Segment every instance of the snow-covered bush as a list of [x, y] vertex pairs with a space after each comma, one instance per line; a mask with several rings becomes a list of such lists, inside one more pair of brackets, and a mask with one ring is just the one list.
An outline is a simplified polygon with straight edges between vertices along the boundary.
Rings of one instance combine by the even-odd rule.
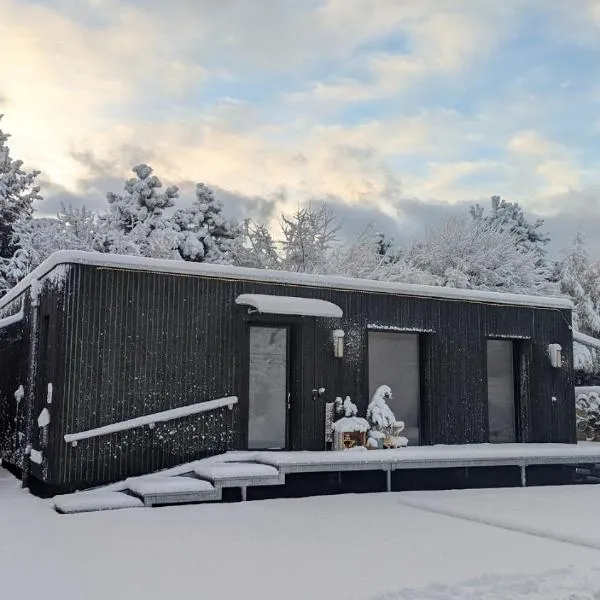
[[357, 416], [358, 412], [357, 406], [352, 402], [350, 397], [348, 395], [343, 402], [340, 396], [335, 399], [336, 411], [345, 415], [333, 423], [333, 428], [334, 432], [342, 433], [357, 432], [366, 433], [370, 426], [367, 420], [364, 419]]
[[576, 413], [578, 437], [590, 441], [596, 440], [600, 438], [600, 387], [597, 391], [590, 390], [586, 393], [578, 392], [576, 396]]
[[402, 447], [408, 445], [408, 439], [400, 435], [405, 426], [403, 421], [398, 421], [392, 410], [391, 410], [386, 402], [392, 398], [392, 392], [390, 387], [386, 385], [381, 385], [376, 389], [368, 406], [367, 413], [367, 418], [372, 428], [368, 437], [377, 442], [377, 448], [382, 434], [384, 438], [384, 445], [388, 447]]

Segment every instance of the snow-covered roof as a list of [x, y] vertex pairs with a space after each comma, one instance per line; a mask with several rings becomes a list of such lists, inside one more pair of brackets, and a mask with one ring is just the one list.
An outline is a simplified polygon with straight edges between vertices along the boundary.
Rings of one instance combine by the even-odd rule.
[[600, 350], [600, 339], [595, 338], [582, 333], [577, 331], [573, 331], [573, 340], [587, 347], [592, 347]]
[[291, 315], [297, 315], [317, 317], [342, 318], [343, 314], [342, 308], [330, 302], [316, 299], [283, 296], [256, 294], [241, 294], [236, 299], [236, 304], [248, 306], [260, 313]]
[[19, 311], [13, 315], [6, 317], [0, 319], [0, 329], [4, 328], [17, 323], [24, 319], [24, 311], [22, 307]]
[[424, 297], [466, 301], [483, 303], [526, 306], [544, 308], [573, 309], [572, 301], [564, 297], [547, 297], [493, 292], [390, 282], [324, 275], [267, 270], [223, 265], [106, 254], [71, 250], [65, 250], [53, 254], [0, 300], [0, 308], [12, 301], [35, 281], [41, 279], [57, 266], [65, 264], [82, 264], [103, 267], [200, 276], [233, 280], [240, 280], [284, 284], [299, 286], [368, 292], [417, 297]]

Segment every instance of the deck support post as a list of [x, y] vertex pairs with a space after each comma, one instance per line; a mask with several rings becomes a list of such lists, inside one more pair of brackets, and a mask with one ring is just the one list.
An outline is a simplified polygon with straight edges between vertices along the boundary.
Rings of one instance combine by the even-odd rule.
[[387, 492], [391, 492], [392, 490], [391, 473], [391, 469], [388, 469], [386, 472], [386, 490]]
[[526, 467], [524, 464], [520, 466], [521, 480], [521, 487], [526, 487], [527, 485], [526, 471]]
[[241, 492], [241, 496], [242, 502], [246, 502], [247, 500], [247, 487], [245, 486], [243, 486], [240, 488]]

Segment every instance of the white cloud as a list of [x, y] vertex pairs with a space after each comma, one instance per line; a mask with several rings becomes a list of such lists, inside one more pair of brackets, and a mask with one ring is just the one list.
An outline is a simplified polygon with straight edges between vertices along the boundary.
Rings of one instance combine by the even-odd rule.
[[16, 153], [60, 183], [68, 185], [83, 174], [76, 162], [69, 157], [71, 148], [85, 142], [92, 135], [100, 134], [115, 120], [109, 116], [111, 112], [128, 112], [127, 107], [136, 105], [141, 94], [159, 94], [164, 101], [178, 96], [186, 86], [202, 81], [208, 73], [198, 65], [183, 63], [165, 49], [159, 25], [142, 11], [117, 2], [99, 3], [96, 8], [110, 11], [110, 21], [101, 27], [86, 26], [47, 6], [36, 4], [22, 4], [12, 0], [0, 0], [0, 56], [5, 57], [2, 61], [0, 91], [5, 100], [6, 110], [5, 128], [14, 134], [11, 142]]
[[508, 148], [513, 152], [520, 155], [532, 157], [546, 157], [554, 155], [561, 151], [557, 144], [549, 140], [539, 133], [535, 131], [522, 131], [515, 134], [509, 141]]
[[[133, 161], [149, 161], [167, 184], [200, 179], [242, 195], [267, 197], [279, 207], [312, 198], [339, 197], [350, 206], [400, 219], [403, 194], [436, 200], [436, 206], [478, 200], [497, 192], [548, 215], [557, 209], [557, 195], [595, 182], [593, 168], [582, 169], [577, 151], [546, 132], [545, 125], [552, 125], [555, 98], [546, 95], [541, 103], [534, 85], [552, 83], [553, 71], [548, 65], [526, 65], [507, 86], [487, 97], [467, 97], [474, 76], [494, 52], [503, 52], [525, 11], [522, 0], [495, 3], [478, 0], [280, 0], [180, 0], [174, 3], [150, 0], [134, 4], [119, 0], [54, 0], [53, 4], [0, 0], [0, 56], [11, 58], [1, 66], [0, 106], [6, 114], [2, 126], [11, 133], [14, 153], [67, 191], [100, 196], [101, 187], [89, 186], [93, 177], [111, 185], [128, 175]], [[344, 123], [342, 116], [347, 105], [385, 98], [386, 113], [354, 113], [355, 124]], [[444, 84], [453, 96], [460, 89], [473, 104], [462, 111], [445, 109]], [[582, 0], [571, 23], [587, 18], [597, 35], [594, 12], [600, 3]], [[533, 1], [528, 7], [563, 15], [564, 4], [555, 0]], [[441, 90], [439, 97], [427, 97], [414, 109], [422, 85], [429, 95], [431, 82]], [[210, 85], [217, 77], [234, 97], [220, 97]], [[576, 73], [569, 75], [569, 94], [580, 84]], [[558, 91], [565, 78], [553, 82]], [[95, 161], [84, 160], [87, 151]]]
[[338, 28], [346, 33], [353, 31], [358, 42], [392, 33], [404, 39], [405, 49], [387, 53], [375, 52], [367, 55], [358, 63], [364, 75], [354, 78], [347, 77], [315, 82], [305, 92], [289, 94], [288, 99], [294, 103], [322, 104], [331, 109], [331, 102], [337, 105], [399, 95], [430, 76], [457, 74], [477, 61], [482, 60], [504, 39], [510, 36], [510, 24], [515, 15], [510, 2], [491, 8], [490, 4], [467, 2], [432, 2], [425, 0], [418, 2], [379, 2], [375, 10], [372, 2], [352, 2], [331, 1], [325, 11]]

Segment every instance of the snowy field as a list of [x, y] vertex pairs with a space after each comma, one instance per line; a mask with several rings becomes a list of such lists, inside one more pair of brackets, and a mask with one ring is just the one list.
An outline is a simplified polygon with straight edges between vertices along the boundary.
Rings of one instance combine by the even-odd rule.
[[52, 509], [50, 501], [35, 498], [20, 489], [17, 481], [0, 469], [0, 598], [63, 600], [224, 600], [243, 597], [265, 600], [279, 599], [434, 600], [466, 599], [593, 600], [600, 599], [600, 487], [572, 487], [353, 495], [155, 509], [134, 509], [92, 514], [58, 516]]

